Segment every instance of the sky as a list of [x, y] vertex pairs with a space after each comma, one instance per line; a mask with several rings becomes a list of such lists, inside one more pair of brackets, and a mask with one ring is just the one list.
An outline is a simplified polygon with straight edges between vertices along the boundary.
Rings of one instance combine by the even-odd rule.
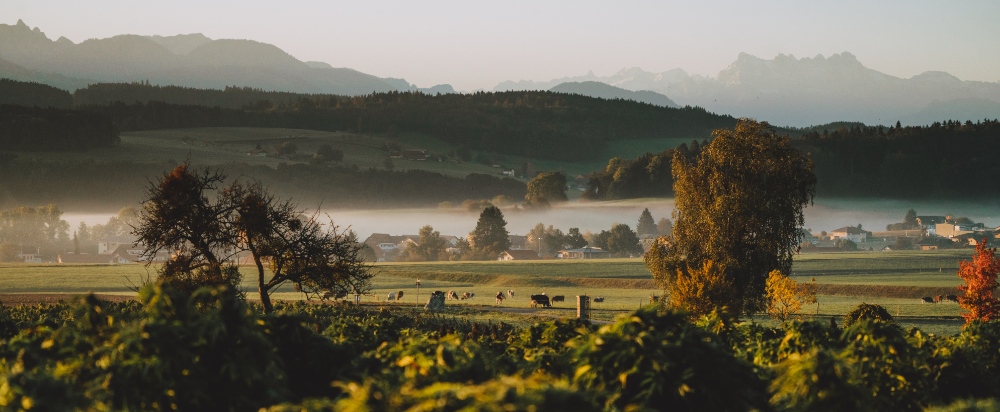
[[422, 88], [447, 83], [459, 90], [491, 89], [502, 80], [544, 80], [593, 72], [602, 77], [627, 67], [639, 67], [655, 73], [680, 67], [689, 73], [714, 77], [744, 52], [769, 60], [781, 52], [801, 58], [849, 51], [868, 67], [903, 79], [927, 71], [945, 71], [964, 80], [1000, 82], [1000, 26], [995, 20], [1000, 14], [1000, 1], [762, 1], [536, 1], [343, 1], [170, 0], [158, 1], [1, 0], [0, 23], [13, 24], [19, 19], [44, 32], [53, 40], [63, 35], [74, 42], [123, 34], [162, 35], [201, 33], [211, 38], [249, 39], [276, 45], [302, 61], [320, 61], [382, 77], [404, 78]]

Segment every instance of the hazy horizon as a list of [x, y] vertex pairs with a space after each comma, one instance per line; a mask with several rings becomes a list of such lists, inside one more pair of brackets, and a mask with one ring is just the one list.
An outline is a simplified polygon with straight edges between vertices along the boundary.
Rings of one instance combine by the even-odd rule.
[[733, 2], [689, 3], [614, 3], [551, 2], [543, 4], [510, 1], [501, 6], [443, 2], [429, 4], [286, 2], [279, 7], [265, 2], [150, 2], [136, 4], [114, 1], [98, 5], [58, 0], [42, 1], [12, 0], [0, 5], [1, 24], [15, 24], [18, 19], [45, 32], [53, 40], [63, 36], [75, 42], [124, 34], [172, 36], [199, 32], [213, 39], [247, 39], [273, 44], [302, 61], [320, 61], [382, 77], [402, 78], [421, 87], [450, 83], [457, 90], [493, 89], [499, 82], [525, 80], [543, 81], [593, 72], [601, 77], [632, 66], [656, 73], [680, 67], [691, 74], [714, 77], [743, 52], [768, 60], [781, 53], [802, 58], [850, 51], [869, 68], [904, 79], [928, 71], [945, 71], [963, 80], [1000, 82], [1000, 53], [991, 52], [993, 40], [1000, 38], [1000, 27], [990, 20], [1000, 13], [1000, 2], [979, 1], [943, 4], [909, 2], [806, 4], [785, 1], [756, 6]]

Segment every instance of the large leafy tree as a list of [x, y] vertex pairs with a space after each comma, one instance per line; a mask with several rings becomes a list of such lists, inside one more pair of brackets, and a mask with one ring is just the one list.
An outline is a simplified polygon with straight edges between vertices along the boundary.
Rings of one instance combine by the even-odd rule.
[[643, 248], [635, 232], [626, 224], [616, 224], [611, 229], [606, 241], [606, 250], [612, 253], [617, 257], [628, 257], [643, 254]]
[[439, 231], [434, 231], [432, 226], [426, 225], [419, 230], [419, 241], [417, 245], [412, 245], [406, 248], [399, 257], [407, 261], [437, 261], [439, 258], [447, 249], [445, 240], [441, 238]]
[[804, 221], [802, 209], [814, 198], [816, 181], [811, 160], [790, 145], [788, 137], [777, 135], [767, 123], [741, 118], [734, 130], [715, 130], [713, 139], [693, 161], [675, 154], [673, 168], [676, 211], [673, 232], [664, 242], [656, 242], [653, 248], [662, 248], [646, 260], [646, 266], [667, 291], [679, 272], [686, 271], [688, 267], [702, 267], [704, 262], [711, 261], [723, 269], [727, 281], [735, 285], [743, 310], [747, 313], [758, 313], [767, 307], [766, 278], [772, 270], [789, 273], [799, 228]]
[[[206, 170], [200, 173], [189, 172], [188, 165], [181, 165], [150, 186], [147, 200], [136, 233], [150, 255], [162, 250], [176, 251], [174, 258], [160, 269], [160, 280], [187, 289], [224, 284], [237, 288], [240, 277], [237, 266], [241, 255], [249, 255], [256, 269], [259, 296], [266, 312], [273, 311], [269, 294], [286, 282], [294, 283], [299, 290], [310, 296], [328, 291], [364, 293], [369, 289], [373, 274], [361, 255], [362, 247], [346, 232], [341, 232], [331, 223], [325, 226], [314, 216], [305, 216], [289, 201], [282, 201], [269, 194], [260, 183], [249, 184], [236, 181], [224, 189], [220, 188], [226, 176]], [[214, 191], [214, 200], [208, 197]]]
[[481, 213], [475, 229], [469, 236], [472, 246], [474, 259], [481, 260], [491, 260], [495, 259], [502, 253], [511, 247], [509, 233], [506, 228], [506, 222], [500, 209], [494, 206], [488, 206]]
[[549, 202], [566, 201], [568, 200], [567, 194], [566, 175], [560, 172], [545, 172], [540, 174], [530, 181], [527, 186], [527, 193], [525, 199], [533, 203], [538, 199], [544, 199]]

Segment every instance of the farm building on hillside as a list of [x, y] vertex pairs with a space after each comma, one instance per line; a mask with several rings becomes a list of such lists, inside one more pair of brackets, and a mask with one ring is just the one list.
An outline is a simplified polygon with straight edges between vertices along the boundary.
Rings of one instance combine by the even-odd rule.
[[522, 249], [512, 250], [508, 250], [502, 253], [498, 259], [498, 261], [507, 261], [536, 260], [540, 259], [540, 258], [537, 252], [533, 250]]
[[595, 259], [610, 258], [612, 254], [611, 252], [605, 251], [599, 248], [591, 247], [584, 247], [584, 248], [565, 250], [560, 250], [557, 256], [562, 259]]
[[847, 239], [856, 242], [865, 242], [867, 238], [867, 232], [859, 228], [850, 226], [847, 226], [833, 231], [829, 234], [834, 240], [839, 239]]
[[409, 149], [401, 151], [401, 158], [405, 160], [418, 160], [422, 161], [429, 158], [429, 152], [425, 149]]

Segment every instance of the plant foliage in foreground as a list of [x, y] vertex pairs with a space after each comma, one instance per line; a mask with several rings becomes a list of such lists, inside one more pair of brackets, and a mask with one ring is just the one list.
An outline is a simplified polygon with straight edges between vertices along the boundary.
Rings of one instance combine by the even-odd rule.
[[350, 305], [277, 304], [271, 314], [224, 291], [203, 288], [190, 295], [163, 285], [149, 285], [130, 303], [109, 303], [87, 295], [70, 304], [0, 308], [0, 411], [38, 410], [333, 411], [529, 411], [533, 410], [616, 411], [672, 410], [725, 411], [774, 410], [921, 410], [932, 406], [955, 410], [964, 407], [990, 408], [996, 401], [970, 402], [1000, 397], [1000, 322], [971, 322], [958, 336], [937, 337], [862, 318], [843, 330], [827, 323], [791, 321], [778, 328], [736, 323], [716, 311], [692, 323], [687, 313], [647, 307], [600, 328], [578, 320], [557, 320], [518, 330], [504, 324], [474, 324], [403, 311], [370, 310]]

